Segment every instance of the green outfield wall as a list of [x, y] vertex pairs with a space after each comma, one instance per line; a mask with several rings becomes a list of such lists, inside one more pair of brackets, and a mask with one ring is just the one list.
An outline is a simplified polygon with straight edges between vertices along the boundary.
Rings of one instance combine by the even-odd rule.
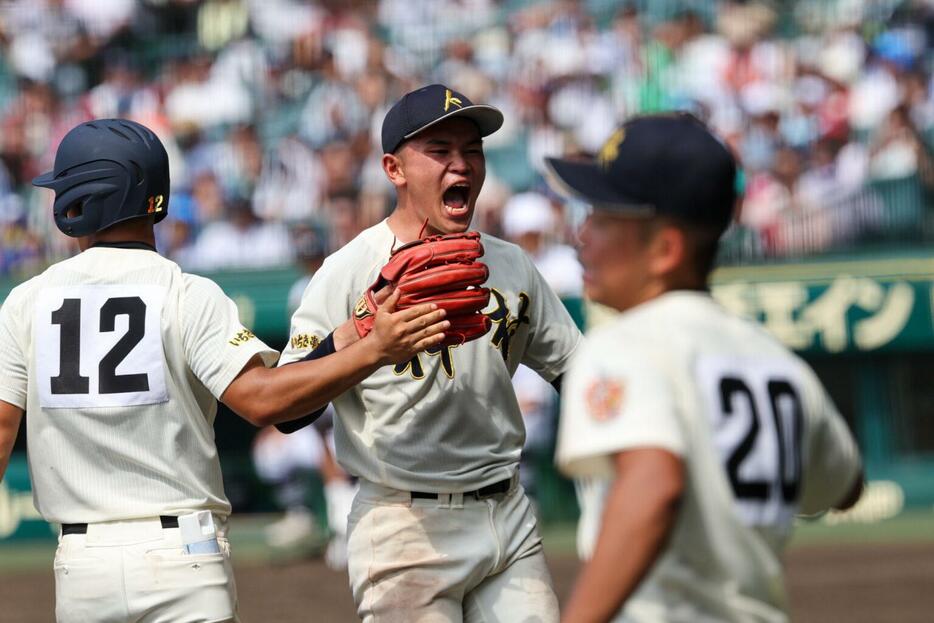
[[816, 262], [723, 268], [717, 271], [713, 291], [718, 300], [733, 311], [757, 320], [792, 349], [806, 355], [934, 351], [934, 253], [917, 253], [895, 256], [842, 258]]

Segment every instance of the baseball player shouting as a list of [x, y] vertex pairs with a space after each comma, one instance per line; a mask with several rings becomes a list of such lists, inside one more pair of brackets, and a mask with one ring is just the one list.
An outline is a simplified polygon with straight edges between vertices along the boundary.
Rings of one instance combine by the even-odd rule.
[[782, 574], [782, 551], [796, 514], [850, 507], [858, 498], [862, 484], [859, 453], [848, 429], [810, 368], [755, 324], [728, 314], [706, 292], [719, 237], [733, 217], [736, 165], [730, 152], [693, 116], [676, 114], [636, 118], [618, 129], [605, 144], [595, 162], [549, 160], [558, 186], [594, 206], [579, 236], [587, 296], [625, 313], [587, 336], [568, 373], [556, 459], [563, 470], [578, 479], [582, 511], [578, 544], [587, 561], [565, 612], [566, 622], [778, 622], [787, 620]]
[[212, 427], [219, 399], [257, 426], [309, 414], [383, 364], [409, 360], [419, 350], [444, 340], [442, 313], [427, 306], [391, 313], [394, 297], [377, 314], [373, 332], [345, 350], [322, 359], [270, 370], [278, 355], [239, 323], [235, 305], [210, 280], [182, 273], [177, 265], [155, 253], [153, 224], [165, 217], [169, 192], [168, 157], [157, 136], [143, 126], [127, 120], [100, 120], [81, 124], [66, 135], [58, 149], [54, 169], [33, 182], [55, 190], [54, 220], [63, 233], [77, 238], [82, 251], [14, 289], [0, 309], [0, 478], [5, 470], [24, 410], [28, 429], [28, 457], [36, 507], [47, 521], [63, 524], [55, 564], [57, 621], [64, 622], [180, 622], [237, 620], [237, 601], [224, 528], [231, 508], [224, 494]]
[[[517, 246], [482, 234], [483, 261], [488, 267], [489, 303], [483, 311], [493, 327], [472, 341], [430, 349], [404, 364], [380, 370], [334, 401], [337, 459], [348, 472], [360, 478], [360, 489], [349, 516], [348, 571], [358, 614], [366, 621], [557, 621], [557, 606], [532, 510], [516, 476], [525, 433], [510, 378], [522, 362], [551, 382], [559, 380], [581, 336], [561, 303]], [[396, 189], [398, 204], [388, 219], [366, 230], [327, 260], [313, 278], [292, 321], [292, 344], [327, 343], [338, 349], [357, 334], [343, 335], [341, 324], [357, 310], [360, 298], [388, 262], [392, 249], [419, 239], [423, 226], [429, 234], [457, 234], [468, 229], [486, 171], [481, 139], [500, 128], [503, 115], [494, 107], [472, 104], [467, 97], [441, 85], [431, 85], [405, 95], [387, 114], [382, 125], [383, 170]], [[285, 350], [282, 363], [305, 356], [304, 347]]]

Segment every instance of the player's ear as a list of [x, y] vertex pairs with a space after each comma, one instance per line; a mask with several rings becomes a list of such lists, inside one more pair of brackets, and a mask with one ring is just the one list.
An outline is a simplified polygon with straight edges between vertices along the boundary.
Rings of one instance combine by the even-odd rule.
[[679, 269], [687, 260], [687, 242], [685, 232], [677, 226], [665, 224], [655, 230], [655, 234], [650, 243], [651, 262], [650, 267], [651, 272], [658, 276], [670, 275]]
[[405, 175], [402, 160], [397, 154], [384, 154], [381, 161], [382, 167], [388, 179], [394, 186], [399, 187], [405, 185]]

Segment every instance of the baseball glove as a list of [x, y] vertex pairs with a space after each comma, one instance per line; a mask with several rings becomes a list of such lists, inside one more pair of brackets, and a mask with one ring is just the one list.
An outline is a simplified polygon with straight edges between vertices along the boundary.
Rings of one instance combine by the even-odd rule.
[[395, 250], [375, 281], [356, 305], [353, 316], [356, 329], [361, 338], [366, 336], [373, 327], [377, 307], [374, 294], [387, 285], [402, 291], [396, 309], [403, 309], [426, 303], [433, 303], [447, 311], [446, 318], [451, 325], [445, 332], [444, 345], [458, 345], [479, 338], [490, 330], [492, 321], [480, 312], [489, 303], [490, 289], [481, 287], [489, 275], [487, 265], [476, 261], [484, 252], [478, 231], [464, 233], [432, 236], [406, 244]]

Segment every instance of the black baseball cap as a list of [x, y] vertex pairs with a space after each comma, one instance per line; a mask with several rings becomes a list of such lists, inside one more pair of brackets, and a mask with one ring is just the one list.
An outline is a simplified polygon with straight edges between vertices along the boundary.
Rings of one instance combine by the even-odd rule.
[[429, 127], [449, 118], [462, 117], [470, 119], [476, 123], [483, 138], [498, 130], [503, 125], [503, 114], [494, 106], [473, 104], [466, 96], [441, 84], [432, 84], [406, 94], [387, 112], [382, 125], [381, 140], [384, 153], [394, 153], [403, 142]]
[[736, 162], [730, 150], [708, 130], [702, 122], [689, 113], [671, 113], [636, 117], [619, 127], [604, 144], [596, 158], [591, 160], [546, 159], [553, 185], [566, 194], [578, 197], [593, 205], [595, 209], [623, 214], [676, 217], [689, 222], [726, 229], [732, 219], [736, 197]]

